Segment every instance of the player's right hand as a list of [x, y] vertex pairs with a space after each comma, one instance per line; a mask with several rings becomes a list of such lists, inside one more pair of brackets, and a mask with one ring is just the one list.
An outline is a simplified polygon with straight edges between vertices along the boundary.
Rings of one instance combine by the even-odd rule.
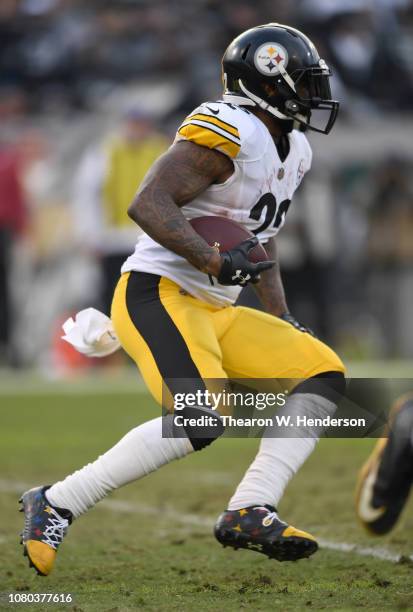
[[246, 240], [236, 247], [230, 250], [221, 253], [221, 267], [217, 279], [220, 284], [225, 285], [236, 285], [245, 286], [250, 283], [258, 283], [260, 279], [260, 272], [269, 269], [274, 265], [275, 261], [265, 261], [254, 263], [248, 260], [249, 253], [258, 243], [258, 237], [253, 237]]

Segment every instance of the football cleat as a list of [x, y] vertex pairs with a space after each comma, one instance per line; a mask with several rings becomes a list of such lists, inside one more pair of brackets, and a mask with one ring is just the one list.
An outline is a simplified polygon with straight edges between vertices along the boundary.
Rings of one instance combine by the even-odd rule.
[[230, 546], [236, 550], [242, 548], [258, 552], [278, 561], [293, 561], [311, 556], [317, 551], [318, 545], [314, 537], [287, 524], [279, 519], [275, 508], [268, 506], [254, 506], [232, 511], [226, 511], [219, 517], [214, 529], [215, 538], [225, 547]]
[[46, 576], [52, 571], [54, 564], [58, 547], [62, 542], [73, 517], [70, 511], [53, 507], [48, 502], [45, 493], [50, 486], [34, 488], [24, 493], [19, 501], [22, 505], [20, 511], [25, 513], [25, 522], [24, 529], [21, 535], [21, 543], [24, 548], [24, 555], [28, 557], [30, 567], [34, 567], [39, 575]]
[[391, 409], [389, 417], [388, 437], [379, 439], [369, 457], [359, 472], [355, 498], [357, 516], [362, 524], [371, 534], [378, 535], [386, 534], [393, 528], [399, 517], [408, 498], [413, 478], [413, 450], [412, 446], [413, 426], [413, 394], [403, 396], [397, 400]]

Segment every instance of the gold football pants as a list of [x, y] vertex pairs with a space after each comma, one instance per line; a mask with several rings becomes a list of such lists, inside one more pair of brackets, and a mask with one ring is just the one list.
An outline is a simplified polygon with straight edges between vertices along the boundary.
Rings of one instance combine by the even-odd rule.
[[162, 404], [162, 381], [166, 381], [169, 390], [173, 392], [168, 381], [183, 379], [297, 379], [301, 380], [330, 371], [344, 372], [345, 368], [338, 356], [326, 345], [309, 334], [301, 332], [277, 317], [249, 308], [232, 306], [219, 308], [188, 295], [176, 284], [167, 278], [141, 272], [129, 272], [121, 276], [114, 294], [111, 317], [117, 334], [124, 349], [136, 363], [150, 391], [158, 403]]

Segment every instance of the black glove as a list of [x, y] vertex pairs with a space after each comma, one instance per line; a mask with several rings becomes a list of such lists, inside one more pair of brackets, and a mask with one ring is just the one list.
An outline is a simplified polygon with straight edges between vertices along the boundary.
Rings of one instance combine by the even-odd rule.
[[290, 324], [298, 330], [305, 333], [308, 333], [313, 336], [316, 337], [314, 333], [311, 329], [306, 327], [296, 320], [294, 316], [288, 312], [286, 312], [280, 316], [280, 318]]
[[259, 243], [257, 237], [252, 237], [233, 249], [221, 253], [222, 265], [217, 279], [220, 284], [225, 285], [239, 285], [244, 286], [251, 282], [255, 284], [260, 280], [260, 272], [269, 269], [274, 265], [275, 261], [266, 261], [255, 263], [249, 261], [248, 256], [250, 251]]

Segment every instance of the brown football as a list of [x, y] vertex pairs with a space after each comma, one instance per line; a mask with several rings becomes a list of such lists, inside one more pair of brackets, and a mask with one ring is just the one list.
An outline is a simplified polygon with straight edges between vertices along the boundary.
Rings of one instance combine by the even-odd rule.
[[[194, 229], [209, 245], [218, 247], [220, 252], [226, 251], [236, 247], [242, 242], [254, 236], [254, 234], [233, 220], [224, 217], [214, 216], [204, 216], [191, 219], [190, 223]], [[267, 252], [259, 242], [249, 253], [249, 260], [254, 263], [268, 260]]]

